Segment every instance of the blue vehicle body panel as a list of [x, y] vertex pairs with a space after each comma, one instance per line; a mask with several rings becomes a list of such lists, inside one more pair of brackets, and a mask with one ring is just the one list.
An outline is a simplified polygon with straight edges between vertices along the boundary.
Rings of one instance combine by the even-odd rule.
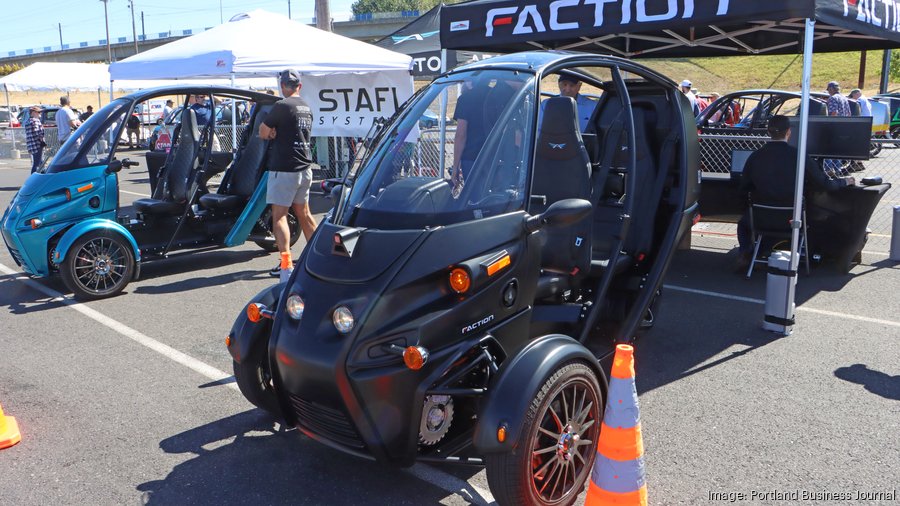
[[[117, 204], [117, 175], [106, 173], [106, 164], [53, 174], [43, 174], [37, 173], [30, 175], [7, 209], [0, 224], [3, 237], [14, 258], [26, 272], [38, 277], [50, 275], [49, 246], [52, 241], [65, 231], [64, 237], [72, 233], [73, 225], [95, 222], [106, 222], [115, 223]], [[30, 221], [36, 218], [41, 221], [41, 226], [33, 228]]]
[[95, 218], [80, 222], [66, 231], [60, 239], [54, 251], [53, 260], [55, 263], [59, 263], [65, 258], [68, 251], [76, 240], [84, 234], [97, 230], [105, 230], [117, 232], [127, 239], [132, 247], [135, 258], [135, 263], [140, 262], [140, 250], [136, 241], [130, 232], [122, 225], [112, 219], [104, 218]]
[[264, 172], [261, 177], [254, 192], [237, 221], [225, 239], [224, 244], [227, 247], [232, 247], [240, 245], [244, 243], [266, 206], [266, 195], [268, 172]]

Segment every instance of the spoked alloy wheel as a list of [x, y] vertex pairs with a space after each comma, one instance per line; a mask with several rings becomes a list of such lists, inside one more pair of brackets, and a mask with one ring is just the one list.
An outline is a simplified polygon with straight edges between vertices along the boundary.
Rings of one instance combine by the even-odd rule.
[[69, 251], [60, 269], [64, 282], [78, 299], [96, 299], [118, 294], [130, 281], [134, 272], [134, 255], [130, 245], [119, 234], [100, 231], [96, 231], [87, 234], [77, 240]]
[[601, 418], [602, 395], [593, 371], [584, 363], [571, 363], [561, 368], [547, 380], [533, 402], [514, 453], [486, 456], [487, 476], [491, 490], [500, 504], [538, 505], [543, 506], [570, 505], [576, 500], [590, 474], [595, 457]]

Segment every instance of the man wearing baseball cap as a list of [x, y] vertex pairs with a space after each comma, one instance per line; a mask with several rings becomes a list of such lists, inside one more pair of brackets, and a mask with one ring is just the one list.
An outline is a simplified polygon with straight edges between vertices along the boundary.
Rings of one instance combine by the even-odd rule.
[[308, 201], [312, 178], [311, 169], [310, 132], [312, 124], [311, 109], [300, 96], [301, 82], [299, 74], [295, 70], [287, 69], [278, 74], [279, 85], [284, 98], [273, 105], [272, 109], [260, 125], [259, 138], [272, 141], [271, 151], [268, 163], [267, 203], [271, 205], [274, 236], [281, 258], [280, 263], [270, 271], [271, 275], [285, 281], [293, 269], [290, 247], [290, 232], [287, 216], [289, 209], [293, 208], [305, 237], [308, 242], [317, 225], [310, 211]]
[[700, 111], [699, 106], [696, 95], [692, 91], [692, 82], [686, 79], [681, 82], [680, 88], [690, 102], [692, 111], [695, 117], [699, 115]]

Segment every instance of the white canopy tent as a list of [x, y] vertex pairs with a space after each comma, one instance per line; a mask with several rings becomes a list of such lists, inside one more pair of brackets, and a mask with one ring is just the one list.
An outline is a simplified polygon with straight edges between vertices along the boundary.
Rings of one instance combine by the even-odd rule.
[[308, 26], [278, 14], [257, 10], [246, 14], [237, 15], [228, 22], [203, 32], [135, 55], [110, 66], [111, 78], [116, 81], [127, 79], [235, 79], [265, 76], [271, 78], [284, 69], [294, 69], [303, 75], [302, 95], [314, 111], [314, 135], [363, 136], [375, 117], [388, 116], [412, 94], [411, 57]]
[[318, 29], [292, 20], [284, 16], [257, 9], [249, 13], [236, 16], [228, 22], [198, 34], [143, 52], [111, 65], [110, 69], [113, 80], [132, 79], [152, 79], [256, 77], [261, 75], [274, 76], [282, 69], [292, 68], [302, 73], [335, 73], [393, 71], [409, 72], [412, 57]]

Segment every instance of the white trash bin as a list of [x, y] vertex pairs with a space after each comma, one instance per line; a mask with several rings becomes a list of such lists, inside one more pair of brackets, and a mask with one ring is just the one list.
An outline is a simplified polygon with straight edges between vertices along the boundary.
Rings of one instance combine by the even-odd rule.
[[772, 252], [768, 258], [768, 270], [766, 286], [765, 313], [763, 325], [764, 330], [781, 333], [785, 335], [789, 335], [795, 322], [794, 316], [796, 307], [792, 300], [789, 314], [785, 314], [787, 307], [786, 301], [789, 291], [789, 285], [797, 274], [797, 271], [790, 271], [790, 252], [784, 251]]

